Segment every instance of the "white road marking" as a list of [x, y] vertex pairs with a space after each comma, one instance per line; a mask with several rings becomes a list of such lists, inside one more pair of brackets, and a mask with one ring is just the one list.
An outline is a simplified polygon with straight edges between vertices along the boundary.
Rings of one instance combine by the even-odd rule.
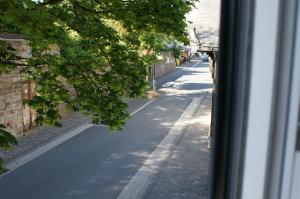
[[199, 106], [203, 98], [194, 98], [193, 100], [168, 133], [156, 148], [154, 151], [144, 163], [143, 165], [132, 178], [129, 182], [124, 188], [117, 198], [118, 199], [140, 199], [143, 195], [147, 188], [150, 184], [153, 177], [158, 172], [160, 167], [163, 162], [168, 156], [170, 152], [172, 146], [175, 142], [177, 138], [181, 135], [188, 124], [186, 121], [190, 120]]
[[199, 61], [195, 63], [192, 67], [196, 67], [196, 65], [197, 65], [202, 61]]
[[[7, 164], [6, 167], [9, 171], [1, 175], [0, 174], [0, 178], [12, 172], [17, 169], [17, 168], [22, 166], [27, 163], [43, 154], [61, 144], [79, 134], [89, 128], [93, 126], [97, 126], [106, 127], [106, 125], [98, 124], [85, 124], [67, 133], [48, 143], [19, 158], [12, 162]], [[158, 98], [154, 98], [143, 105], [131, 113], [130, 114], [131, 117], [143, 109], [157, 99]]]
[[146, 103], [142, 106], [136, 110], [131, 113], [130, 112], [130, 116], [136, 115], [135, 114], [143, 109], [157, 99], [158, 98], [155, 98]]
[[59, 138], [52, 141], [25, 155], [10, 163], [6, 165], [6, 168], [10, 170], [2, 175], [1, 176], [1, 177], [13, 171], [19, 167], [27, 163], [41, 155], [59, 145], [73, 137], [79, 134], [83, 131], [91, 127], [93, 125], [91, 124], [85, 124], [81, 126], [60, 137]]
[[171, 87], [174, 88], [177, 88], [184, 84], [183, 82], [169, 82], [167, 83], [161, 86], [165, 88]]
[[[142, 106], [136, 110], [131, 113], [130, 112], [130, 116], [136, 115], [135, 114], [143, 109], [157, 99], [158, 98], [155, 98], [146, 103]], [[107, 127], [107, 125], [99, 124], [93, 124], [93, 126], [106, 127]], [[130, 100], [128, 101], [133, 101], [131, 100]]]
[[171, 85], [172, 85], [173, 82], [168, 82], [164, 84], [163, 83], [162, 87], [167, 87]]

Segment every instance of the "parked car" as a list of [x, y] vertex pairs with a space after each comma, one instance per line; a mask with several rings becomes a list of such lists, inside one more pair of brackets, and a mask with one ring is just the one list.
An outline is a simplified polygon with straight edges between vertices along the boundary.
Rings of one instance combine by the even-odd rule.
[[200, 57], [203, 62], [208, 62], [209, 60], [209, 56], [206, 54], [202, 54], [201, 57]]

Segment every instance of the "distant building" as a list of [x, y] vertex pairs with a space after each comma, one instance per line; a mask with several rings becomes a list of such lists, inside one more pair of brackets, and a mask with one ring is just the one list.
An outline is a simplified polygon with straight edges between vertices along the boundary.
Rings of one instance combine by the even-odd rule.
[[190, 45], [194, 52], [204, 52], [208, 54], [212, 60], [211, 65], [212, 75], [214, 79], [216, 72], [216, 64], [219, 46], [219, 41], [220, 19], [220, 12], [221, 0], [202, 0], [196, 3], [196, 8], [191, 11], [187, 16], [187, 20], [191, 23], [188, 23], [188, 28], [190, 40]]
[[191, 11], [187, 16], [187, 20], [191, 23], [188, 23], [188, 28], [190, 40], [190, 46], [193, 52], [193, 53], [198, 52], [205, 53], [209, 55], [212, 60], [209, 64], [210, 64], [210, 68], [213, 80], [213, 92], [212, 96], [213, 102], [212, 110], [211, 131], [214, 132], [214, 126], [216, 118], [215, 117], [215, 103], [214, 98], [215, 100], [216, 86], [216, 79], [218, 71], [217, 61], [218, 57], [219, 43], [220, 18], [221, 0], [202, 0], [196, 3], [196, 8]]
[[196, 8], [191, 11], [187, 16], [187, 20], [191, 23], [188, 23], [188, 28], [191, 48], [195, 51], [199, 50], [202, 51], [218, 51], [219, 44], [219, 38], [220, 16], [220, 10], [221, 0], [202, 0], [196, 3]]

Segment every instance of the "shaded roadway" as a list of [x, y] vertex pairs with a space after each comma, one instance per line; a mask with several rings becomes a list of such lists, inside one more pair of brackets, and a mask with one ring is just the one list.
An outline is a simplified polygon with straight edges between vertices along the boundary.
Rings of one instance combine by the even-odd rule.
[[[210, 87], [209, 84], [201, 78], [201, 73], [207, 73], [207, 67], [202, 68], [180, 67], [175, 71], [157, 79], [160, 90], [161, 96], [129, 119], [125, 126], [121, 132], [110, 132], [106, 127], [98, 126], [94, 126], [88, 129], [58, 146], [4, 176], [0, 177], [0, 189], [1, 199], [52, 199], [56, 198], [63, 199], [97, 199], [101, 198], [105, 199], [116, 198], [132, 177], [168, 132], [176, 121], [185, 110], [193, 98], [206, 94], [200, 91]], [[133, 111], [149, 100], [143, 99], [129, 102], [129, 110]], [[179, 83], [176, 88], [172, 86], [172, 82]]]

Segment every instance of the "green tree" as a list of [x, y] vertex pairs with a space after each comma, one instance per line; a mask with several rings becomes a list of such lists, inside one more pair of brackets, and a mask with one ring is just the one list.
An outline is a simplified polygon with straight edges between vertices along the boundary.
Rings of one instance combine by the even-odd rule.
[[145, 32], [140, 35], [141, 46], [141, 50], [145, 52], [145, 54], [144, 58], [146, 63], [149, 67], [147, 68], [149, 69], [148, 74], [148, 81], [149, 83], [153, 83], [153, 77], [152, 70], [154, 70], [155, 64], [157, 61], [160, 54], [165, 51], [171, 51], [174, 57], [174, 58], [176, 62], [176, 57], [180, 56], [178, 55], [176, 50], [178, 49], [180, 55], [180, 51], [178, 48], [178, 44], [179, 42], [173, 37], [163, 33], [151, 32]]
[[[6, 42], [0, 40], [0, 75], [17, 69], [24, 80], [34, 80], [37, 84], [37, 95], [32, 99], [26, 102], [37, 111], [38, 115], [36, 122], [42, 124], [59, 125], [60, 117], [58, 107], [63, 103], [75, 111], [79, 111], [92, 116], [93, 122], [106, 124], [113, 129], [120, 129], [128, 118], [127, 105], [120, 98], [125, 97], [133, 97], [140, 96], [145, 90], [146, 86], [145, 77], [147, 73], [147, 60], [140, 51], [146, 32], [162, 33], [183, 42], [187, 42], [185, 15], [190, 11], [196, 0], [67, 0], [0, 0], [0, 33], [17, 33], [30, 43], [32, 58], [26, 59], [17, 56], [14, 49]], [[54, 44], [60, 47], [59, 55], [51, 53], [49, 47]], [[4, 141], [0, 138], [0, 146]], [[5, 142], [10, 144], [15, 142]]]
[[[5, 128], [5, 126], [0, 124], [0, 148], [4, 149], [8, 149], [12, 147], [10, 146], [17, 144], [17, 141], [14, 136], [13, 136], [8, 132], [4, 130]], [[0, 174], [5, 172], [6, 170], [4, 168], [4, 161], [0, 156]]]

